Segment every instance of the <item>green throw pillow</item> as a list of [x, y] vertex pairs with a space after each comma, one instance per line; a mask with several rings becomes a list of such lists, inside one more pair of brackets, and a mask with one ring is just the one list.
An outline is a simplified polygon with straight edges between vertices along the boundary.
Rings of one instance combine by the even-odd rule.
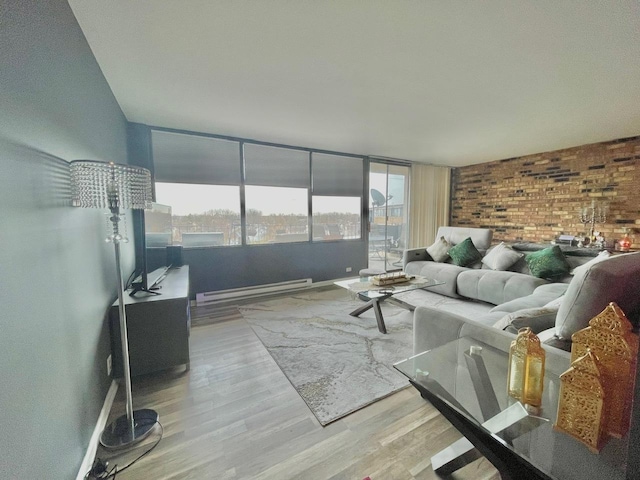
[[556, 245], [539, 251], [527, 254], [525, 260], [532, 275], [541, 278], [551, 278], [563, 276], [568, 274], [571, 268], [560, 248]]
[[475, 263], [482, 259], [482, 254], [477, 250], [470, 237], [467, 237], [464, 241], [449, 249], [448, 253], [455, 265], [466, 267]]

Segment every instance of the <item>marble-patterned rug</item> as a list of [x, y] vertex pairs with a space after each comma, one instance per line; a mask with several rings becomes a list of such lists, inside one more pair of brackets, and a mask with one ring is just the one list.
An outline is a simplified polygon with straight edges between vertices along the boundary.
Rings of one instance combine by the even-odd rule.
[[325, 425], [409, 385], [406, 378], [393, 369], [392, 364], [412, 355], [412, 312], [384, 302], [382, 308], [388, 335], [379, 333], [374, 313], [370, 310], [356, 318], [348, 314], [363, 304], [346, 290], [337, 287], [333, 289], [312, 290], [262, 302], [241, 306], [239, 310], [321, 424]]
[[[349, 313], [364, 304], [355, 295], [339, 287], [310, 290], [239, 307], [241, 314], [248, 322], [286, 376], [323, 426], [364, 407], [409, 385], [406, 378], [392, 368], [393, 364], [412, 355], [412, 312], [384, 302], [382, 308], [388, 335], [383, 335], [378, 330], [374, 313], [371, 309], [358, 317], [351, 317]], [[472, 316], [483, 310], [490, 311], [492, 305], [446, 297], [426, 290], [400, 293], [397, 297], [412, 305], [424, 305], [466, 316]]]

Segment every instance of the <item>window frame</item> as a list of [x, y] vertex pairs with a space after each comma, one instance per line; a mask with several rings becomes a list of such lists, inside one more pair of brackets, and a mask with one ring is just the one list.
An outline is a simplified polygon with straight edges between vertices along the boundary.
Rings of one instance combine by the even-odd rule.
[[[281, 245], [285, 243], [296, 243], [321, 244], [331, 242], [367, 242], [366, 234], [368, 214], [367, 202], [369, 157], [365, 155], [361, 155], [266, 142], [243, 138], [173, 129], [169, 128], [150, 126], [150, 160], [153, 170], [154, 147], [151, 139], [153, 132], [163, 132], [180, 134], [189, 136], [238, 142], [240, 169], [240, 180], [238, 184], [222, 183], [226, 185], [235, 185], [239, 187], [240, 203], [240, 219], [241, 243], [233, 245], [215, 245], [204, 247], [183, 247], [187, 248], [224, 248], [244, 246], [253, 247], [259, 247], [267, 245]], [[301, 151], [306, 153], [308, 157], [309, 181], [307, 188], [307, 211], [308, 239], [304, 241], [275, 243], [249, 243], [247, 235], [247, 223], [245, 167], [245, 160], [244, 149], [245, 145], [255, 145]], [[358, 190], [361, 205], [360, 218], [360, 233], [359, 238], [346, 238], [318, 241], [314, 241], [313, 203], [314, 189], [313, 161], [319, 161], [323, 155], [338, 157], [342, 157], [359, 160], [362, 173], [362, 184]], [[163, 179], [161, 183], [181, 183], [194, 184], [190, 182], [179, 182]], [[313, 153], [318, 154], [314, 160]], [[155, 188], [155, 174], [154, 176], [154, 190]], [[409, 161], [405, 165], [410, 166]], [[213, 185], [217, 183], [206, 183]], [[320, 194], [318, 196], [328, 196]]]

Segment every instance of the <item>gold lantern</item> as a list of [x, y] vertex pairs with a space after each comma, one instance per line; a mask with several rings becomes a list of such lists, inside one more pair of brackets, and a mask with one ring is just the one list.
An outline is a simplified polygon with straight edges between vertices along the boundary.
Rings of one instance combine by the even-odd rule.
[[569, 435], [584, 443], [593, 452], [597, 454], [606, 441], [605, 390], [603, 377], [600, 363], [597, 358], [592, 352], [588, 351], [585, 355], [573, 361], [570, 368], [560, 376], [561, 384], [560, 388], [557, 418], [553, 428]]
[[507, 385], [508, 394], [525, 404], [538, 407], [542, 404], [542, 397], [545, 361], [545, 352], [541, 346], [539, 339], [528, 326], [520, 329], [516, 338], [511, 344], [509, 355], [508, 380]]
[[630, 420], [632, 399], [638, 351], [638, 336], [632, 333], [632, 325], [618, 305], [612, 302], [598, 315], [590, 320], [588, 327], [573, 334], [572, 339], [571, 360], [573, 361], [582, 356], [589, 350], [595, 354], [600, 362], [605, 388], [605, 405], [607, 422], [606, 430], [609, 435], [620, 438], [628, 432]]

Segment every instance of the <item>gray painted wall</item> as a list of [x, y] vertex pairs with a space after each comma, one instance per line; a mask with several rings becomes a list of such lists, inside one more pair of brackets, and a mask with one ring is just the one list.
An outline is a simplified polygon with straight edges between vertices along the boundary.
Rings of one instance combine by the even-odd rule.
[[[228, 247], [196, 248], [187, 248], [183, 250], [183, 262], [190, 265], [190, 280], [191, 298], [195, 298], [196, 293], [223, 290], [309, 278], [316, 282], [356, 275], [359, 270], [367, 267], [368, 260], [366, 240], [362, 239], [350, 241], [307, 242], [266, 245], [251, 245]], [[129, 123], [129, 157], [131, 163], [153, 170], [150, 127], [143, 124]], [[148, 271], [166, 265], [166, 253], [164, 249], [151, 248], [147, 250]], [[363, 211], [363, 221], [368, 217], [368, 211]], [[346, 267], [352, 267], [352, 273], [346, 273]]]
[[[316, 282], [357, 275], [358, 271], [367, 266], [367, 248], [364, 240], [353, 241], [331, 242], [293, 243], [265, 245], [201, 248], [190, 248], [182, 250], [184, 263], [190, 265], [190, 285], [192, 298], [198, 293], [274, 283], [305, 278], [310, 278]], [[164, 249], [150, 248], [147, 255], [150, 270], [166, 264], [166, 253]], [[346, 267], [352, 267], [352, 273], [346, 273]]]
[[[0, 308], [0, 479], [70, 479], [76, 476], [110, 383], [106, 373], [106, 358], [109, 353], [109, 334], [105, 315], [116, 294], [113, 246], [104, 242], [106, 228], [103, 211], [70, 207], [67, 161], [82, 158], [126, 162], [126, 121], [99, 68], [66, 0], [0, 0]], [[133, 268], [132, 247], [127, 246], [123, 262], [128, 272]]]

